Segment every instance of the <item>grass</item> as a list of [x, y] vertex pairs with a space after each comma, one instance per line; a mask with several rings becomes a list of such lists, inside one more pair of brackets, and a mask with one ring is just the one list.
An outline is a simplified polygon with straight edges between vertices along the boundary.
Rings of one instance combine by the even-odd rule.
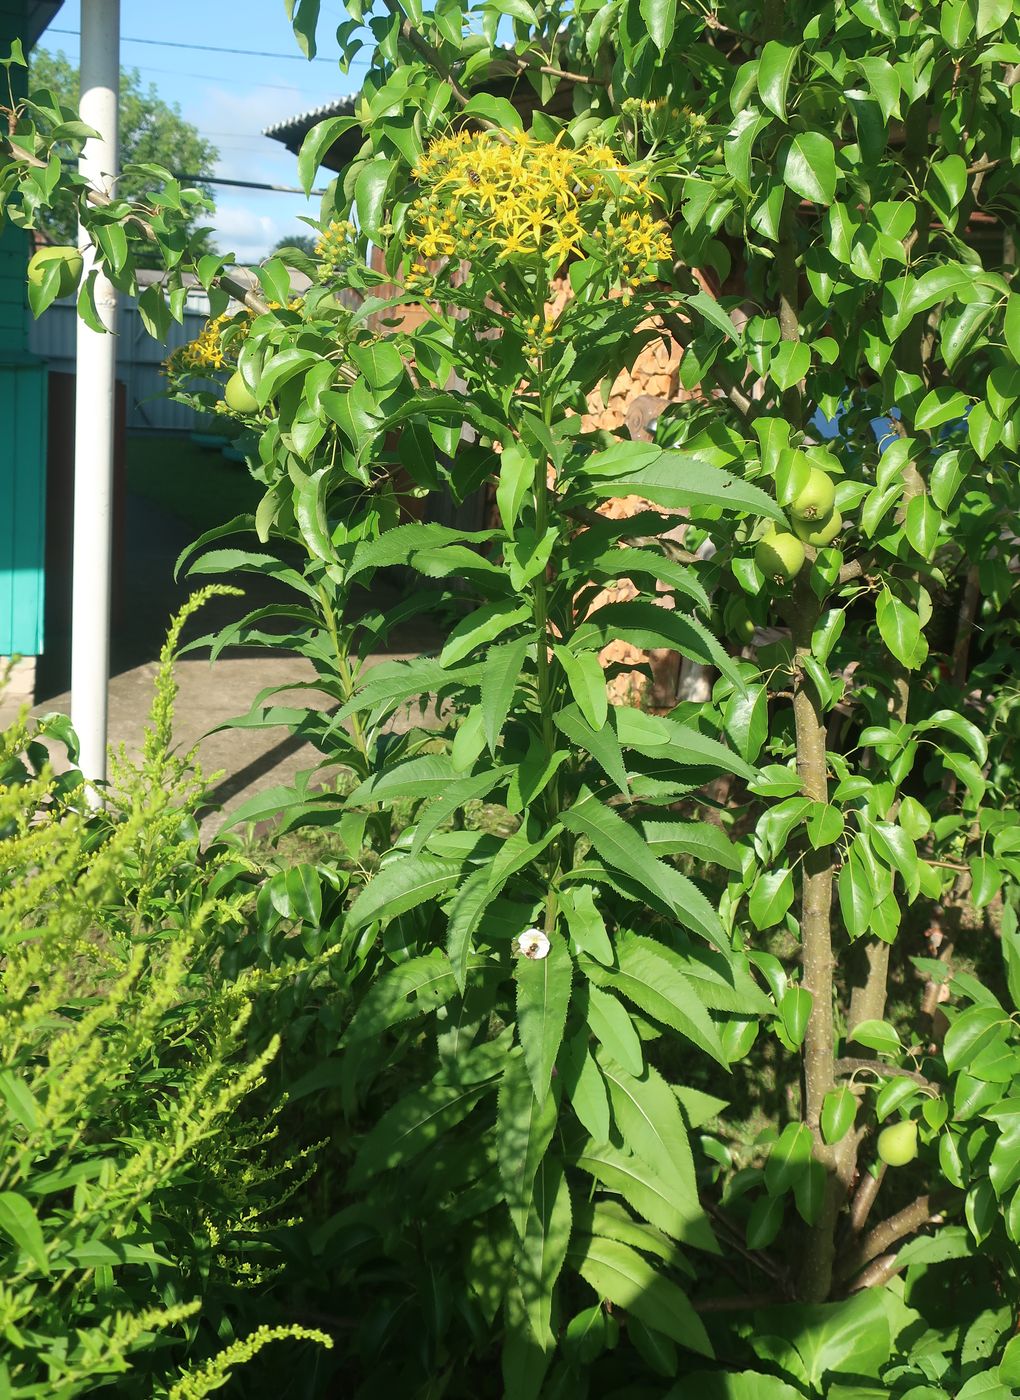
[[244, 464], [227, 461], [219, 451], [197, 446], [185, 433], [132, 435], [127, 438], [126, 467], [128, 489], [181, 520], [198, 534], [239, 514], [254, 512], [263, 494], [261, 486], [251, 479]]

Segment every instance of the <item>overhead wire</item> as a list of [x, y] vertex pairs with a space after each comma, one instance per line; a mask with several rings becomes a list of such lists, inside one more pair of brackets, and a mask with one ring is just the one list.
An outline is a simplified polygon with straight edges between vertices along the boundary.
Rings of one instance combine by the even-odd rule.
[[[308, 62], [315, 62], [337, 64], [338, 58], [317, 56], [309, 60], [304, 55], [251, 50], [166, 40], [125, 36], [121, 36], [121, 42], [156, 46], [162, 48], [177, 48], [231, 55]], [[80, 37], [80, 30], [67, 29], [48, 26], [46, 33]]]

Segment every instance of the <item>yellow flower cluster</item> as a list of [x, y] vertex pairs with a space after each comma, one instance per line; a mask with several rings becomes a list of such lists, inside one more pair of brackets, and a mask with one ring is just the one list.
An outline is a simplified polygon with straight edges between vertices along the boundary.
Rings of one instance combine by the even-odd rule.
[[504, 141], [498, 134], [462, 132], [434, 141], [418, 161], [413, 174], [423, 190], [410, 209], [408, 220], [412, 280], [428, 281], [425, 264], [439, 260], [468, 260], [489, 265], [520, 259], [540, 260], [554, 271], [571, 256], [593, 257], [605, 263], [617, 279], [632, 284], [654, 279], [656, 264], [672, 255], [668, 226], [649, 212], [654, 198], [647, 180], [627, 166], [609, 146], [592, 142], [574, 150], [559, 141], [542, 143], [523, 131]]
[[354, 245], [355, 228], [353, 224], [346, 220], [333, 220], [323, 231], [315, 247], [315, 253], [327, 275], [341, 271], [357, 257], [357, 251]]
[[226, 359], [221, 342], [222, 331], [233, 318], [228, 314], [224, 313], [206, 323], [198, 337], [172, 352], [165, 362], [165, 371], [169, 374], [200, 370], [218, 370], [224, 367]]
[[[163, 362], [163, 373], [171, 379], [191, 373], [207, 373], [232, 367], [236, 361], [237, 349], [249, 333], [251, 322], [256, 313], [247, 307], [242, 307], [237, 313], [226, 312], [207, 321], [198, 337], [173, 351]], [[304, 299], [299, 296], [291, 299], [285, 309], [279, 301], [269, 301], [266, 305], [271, 310], [300, 311]], [[234, 328], [229, 345], [224, 349], [223, 336], [228, 327]]]

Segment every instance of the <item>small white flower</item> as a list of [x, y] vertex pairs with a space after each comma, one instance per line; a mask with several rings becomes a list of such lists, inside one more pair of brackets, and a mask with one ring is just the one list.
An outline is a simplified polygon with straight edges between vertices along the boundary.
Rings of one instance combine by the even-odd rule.
[[533, 960], [543, 959], [548, 955], [550, 948], [550, 941], [547, 935], [541, 930], [532, 928], [525, 931], [516, 940], [518, 954]]

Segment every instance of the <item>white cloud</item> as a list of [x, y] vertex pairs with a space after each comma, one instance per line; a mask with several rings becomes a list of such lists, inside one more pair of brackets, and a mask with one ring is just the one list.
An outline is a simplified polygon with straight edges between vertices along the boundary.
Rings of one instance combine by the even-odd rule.
[[222, 251], [233, 251], [240, 263], [255, 262], [262, 258], [283, 234], [291, 221], [278, 219], [271, 214], [252, 207], [254, 201], [242, 206], [220, 199], [214, 220], [215, 240]]
[[[249, 91], [237, 92], [214, 86], [204, 88], [184, 114], [219, 148], [220, 156], [215, 173], [222, 178], [291, 186], [297, 185], [296, 158], [278, 142], [261, 135], [262, 128], [321, 104], [327, 97], [294, 86], [278, 87], [256, 86]], [[233, 251], [240, 262], [260, 260], [280, 238], [308, 231], [298, 220], [298, 215], [318, 216], [319, 199], [270, 191], [238, 189], [227, 186], [213, 186], [218, 210], [212, 220], [214, 239], [221, 251]]]

